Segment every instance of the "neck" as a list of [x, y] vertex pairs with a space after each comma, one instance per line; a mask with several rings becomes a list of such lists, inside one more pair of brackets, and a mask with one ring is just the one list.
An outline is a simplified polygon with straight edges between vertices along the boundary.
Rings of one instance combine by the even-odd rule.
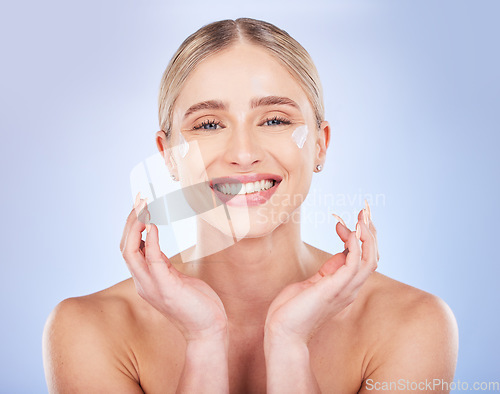
[[[228, 237], [204, 221], [198, 220], [198, 240], [189, 260], [193, 262], [190, 266], [190, 274], [203, 280], [210, 285], [219, 296], [224, 304], [230, 325], [250, 327], [253, 323], [263, 327], [269, 305], [281, 290], [289, 284], [306, 279], [311, 276], [319, 269], [318, 262], [309, 246], [302, 241], [300, 235], [300, 221], [291, 220], [281, 224], [269, 234], [258, 238], [244, 238], [234, 244], [233, 238]], [[207, 255], [209, 250], [220, 250], [215, 253]]]

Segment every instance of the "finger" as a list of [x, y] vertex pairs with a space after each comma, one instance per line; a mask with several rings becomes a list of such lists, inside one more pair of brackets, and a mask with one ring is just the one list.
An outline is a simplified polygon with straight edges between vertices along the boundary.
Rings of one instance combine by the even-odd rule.
[[130, 215], [133, 213], [134, 209], [138, 206], [141, 201], [140, 196], [140, 191], [136, 196], [135, 201], [133, 205], [133, 209], [129, 215], [128, 215], [123, 233], [121, 238], [120, 245], [120, 251], [124, 251], [123, 250], [126, 239], [127, 234], [129, 229], [131, 225], [131, 223], [134, 218], [134, 217]]
[[336, 231], [339, 236], [344, 243], [347, 242], [348, 237], [351, 231], [349, 229], [345, 224], [345, 223], [342, 219], [342, 218], [335, 214], [331, 214], [339, 221], [336, 226]]
[[[330, 275], [334, 273], [339, 267], [345, 264], [346, 260], [337, 255], [334, 255], [321, 267], [317, 274], [309, 279], [312, 282], [316, 282], [320, 279], [326, 275]], [[345, 248], [343, 252], [343, 256], [347, 256], [349, 253], [349, 249], [348, 245], [349, 239], [354, 233], [348, 229], [343, 220], [337, 214], [331, 214], [339, 220], [336, 226], [336, 231], [339, 236], [344, 243], [345, 244]]]
[[124, 259], [131, 274], [133, 278], [137, 280], [142, 283], [145, 288], [148, 288], [150, 283], [152, 283], [150, 273], [146, 263], [144, 255], [139, 251], [132, 252], [125, 250], [123, 254]]
[[[337, 269], [345, 263], [345, 257], [348, 252], [348, 248], [346, 247], [343, 252], [344, 258], [337, 254], [333, 256], [325, 262], [315, 275], [308, 279], [308, 281], [314, 283], [316, 282], [326, 275], [330, 275], [334, 273]], [[344, 243], [346, 242], [351, 231], [346, 227], [345, 223], [341, 217], [333, 213], [332, 214], [338, 221], [336, 228], [337, 233]]]
[[358, 215], [358, 221], [357, 226], [359, 226], [359, 232], [361, 244], [362, 252], [362, 261], [365, 263], [370, 261], [375, 258], [376, 254], [376, 245], [375, 238], [371, 232], [370, 228], [369, 223], [368, 215], [366, 209], [362, 209]]
[[[337, 256], [344, 256], [344, 254], [338, 254], [334, 256], [328, 261], [329, 265], [326, 267], [319, 270], [318, 275], [326, 277], [334, 276], [338, 271], [345, 269], [342, 267], [346, 267], [344, 275], [348, 275], [352, 279], [356, 274], [360, 268], [361, 262], [361, 248], [359, 244], [359, 241], [356, 236], [356, 232], [351, 232], [348, 238], [346, 243], [348, 247], [349, 251], [345, 257], [345, 261], [343, 264], [339, 264], [339, 262], [344, 260], [344, 257], [337, 257], [336, 261], [332, 260]], [[330, 268], [333, 274], [326, 274]]]
[[348, 239], [351, 232], [352, 232], [349, 228], [345, 226], [341, 223], [339, 221], [336, 226], [336, 231], [340, 238], [344, 243], [346, 243]]
[[361, 239], [362, 233], [361, 223], [359, 221], [356, 226], [356, 230], [350, 233], [346, 243], [349, 249], [349, 252], [346, 257], [344, 265], [339, 268], [333, 275], [325, 276], [324, 282], [328, 283], [328, 287], [324, 289], [325, 295], [328, 299], [332, 299], [342, 293], [346, 294], [345, 298], [350, 302], [354, 299], [356, 292], [354, 291], [356, 287], [351, 284], [355, 281], [361, 269], [362, 245], [360, 245], [360, 239], [358, 239], [358, 234]]
[[165, 263], [169, 267], [172, 265], [166, 255], [162, 253], [159, 244], [159, 235], [157, 226], [152, 223], [149, 223], [150, 229], [147, 233], [146, 237], [145, 246], [145, 258], [147, 263], [150, 264], [157, 262]]
[[[132, 237], [133, 242], [137, 241], [141, 239], [141, 235], [145, 228], [145, 223], [149, 222], [149, 212], [147, 211], [146, 204], [147, 204], [146, 199], [140, 201], [139, 205], [132, 210], [127, 219], [127, 222], [124, 230], [123, 237], [123, 244], [121, 248], [122, 254], [128, 243], [128, 238], [130, 234], [135, 235], [139, 237]], [[139, 234], [136, 234], [138, 230]]]
[[[366, 215], [368, 222], [369, 228], [375, 236], [377, 231], [375, 226], [374, 225], [369, 213], [366, 214]], [[364, 212], [367, 212], [365, 207], [365, 209], [361, 210], [359, 214], [358, 215], [358, 220], [360, 220], [364, 221], [364, 216], [365, 216]]]
[[377, 263], [377, 253], [376, 240], [369, 227], [362, 222], [359, 222], [361, 229], [360, 235], [362, 254], [361, 259], [363, 267], [368, 266], [374, 270], [373, 266]]
[[131, 219], [131, 223], [129, 226], [122, 252], [122, 254], [133, 277], [137, 277], [138, 281], [144, 282], [143, 285], [147, 287], [147, 283], [150, 283], [150, 279], [149, 270], [145, 260], [144, 252], [140, 249], [142, 244], [142, 232], [145, 228], [145, 224], [138, 220]]
[[339, 221], [336, 226], [336, 231], [339, 236], [344, 243], [344, 250], [343, 252], [346, 257], [347, 255], [349, 250], [346, 243], [349, 235], [351, 231], [349, 229], [346, 225], [342, 218], [335, 214], [331, 214]]
[[372, 272], [376, 270], [377, 266], [376, 251], [376, 245], [375, 238], [366, 224], [362, 221], [357, 223], [360, 228], [361, 252], [361, 261], [360, 268], [351, 282], [347, 287], [348, 291], [357, 291], [359, 287], [363, 284]]
[[345, 264], [345, 257], [346, 257], [344, 253], [337, 253], [329, 258], [321, 267], [315, 275], [308, 279], [309, 282], [315, 283], [323, 277], [327, 275], [331, 275], [337, 271], [341, 266]]
[[358, 235], [360, 231], [359, 226], [359, 221], [356, 225], [356, 231], [350, 232], [346, 244], [349, 250], [349, 252], [346, 257], [346, 266], [351, 267], [351, 269], [358, 269], [360, 265], [361, 261], [361, 250], [360, 241]]
[[[373, 224], [371, 212], [371, 209], [366, 199], [365, 200], [365, 206], [364, 210], [367, 212], [367, 216], [370, 224], [370, 229], [375, 236], [376, 236], [376, 229], [374, 225]], [[358, 217], [359, 219], [359, 214]]]
[[[324, 297], [328, 300], [332, 300], [340, 294], [345, 294], [344, 299], [349, 303], [353, 301], [357, 293], [360, 284], [367, 276], [366, 269], [363, 270], [362, 258], [364, 241], [370, 241], [369, 229], [362, 221], [358, 221], [356, 227], [356, 231], [350, 232], [346, 242], [349, 252], [345, 259], [345, 264], [341, 266], [331, 275], [327, 275], [319, 280], [317, 285]], [[369, 243], [366, 244], [365, 249], [369, 247]]]
[[319, 280], [314, 286], [324, 299], [331, 301], [341, 293], [342, 293], [351, 281], [355, 275], [355, 273], [352, 268], [351, 268], [346, 265], [342, 265], [335, 273], [331, 275], [327, 275]]
[[125, 246], [127, 236], [134, 222], [138, 220], [139, 214], [141, 209], [143, 209], [143, 206], [146, 200], [146, 199], [141, 200], [136, 198], [136, 202], [134, 204], [133, 208], [129, 214], [127, 218], [123, 233], [121, 238], [120, 245], [120, 251], [124, 252], [123, 251], [123, 250]]
[[166, 255], [161, 250], [159, 244], [159, 235], [157, 226], [150, 222], [150, 229], [146, 236], [145, 249], [145, 259], [153, 278], [156, 282], [161, 283], [163, 288], [166, 285], [165, 281], [168, 281], [167, 287], [171, 286], [175, 283], [179, 283], [174, 279], [180, 277], [180, 273], [172, 264]]
[[123, 252], [127, 236], [128, 233], [133, 221], [135, 220], [135, 217], [133, 216], [132, 215], [134, 211], [134, 209], [132, 209], [127, 218], [126, 221], [122, 235], [120, 242], [120, 251]]
[[367, 218], [369, 227], [372, 234], [374, 235], [375, 239], [376, 248], [377, 260], [378, 261], [380, 257], [379, 255], [378, 246], [377, 235], [377, 231], [372, 220], [371, 210], [368, 203], [366, 199], [365, 200], [365, 208], [358, 215], [358, 220], [364, 220], [365, 215]]

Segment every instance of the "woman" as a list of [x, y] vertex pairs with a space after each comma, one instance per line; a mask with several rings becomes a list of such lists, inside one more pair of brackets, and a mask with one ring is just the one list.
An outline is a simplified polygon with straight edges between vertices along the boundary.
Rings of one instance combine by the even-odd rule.
[[[138, 197], [127, 220], [120, 248], [133, 277], [108, 289], [87, 296], [68, 299], [59, 304], [50, 317], [44, 335], [44, 360], [50, 392], [191, 393], [341, 393], [422, 389], [437, 393], [446, 391], [445, 383], [453, 380], [457, 354], [457, 328], [452, 312], [441, 299], [375, 272], [379, 258], [375, 231], [368, 205], [359, 212], [356, 228], [352, 231], [340, 221], [335, 230], [345, 245], [345, 251], [332, 255], [302, 242], [300, 236], [300, 205], [308, 193], [313, 173], [322, 169], [330, 139], [330, 126], [325, 120], [319, 76], [307, 52], [285, 32], [268, 23], [250, 19], [225, 20], [205, 26], [186, 39], [172, 59], [163, 76], [159, 100], [160, 130], [155, 141], [173, 178], [185, 188], [199, 184], [198, 200], [213, 200], [213, 210], [198, 210], [196, 246], [169, 259], [159, 248], [157, 226], [149, 221], [147, 202]], [[141, 241], [141, 233], [147, 229], [146, 242]]]

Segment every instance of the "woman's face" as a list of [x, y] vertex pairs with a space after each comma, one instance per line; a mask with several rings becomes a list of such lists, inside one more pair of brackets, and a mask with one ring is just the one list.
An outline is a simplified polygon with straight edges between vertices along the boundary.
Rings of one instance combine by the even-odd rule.
[[318, 132], [312, 107], [301, 87], [288, 71], [264, 49], [250, 44], [239, 44], [202, 61], [188, 77], [178, 97], [173, 112], [171, 145], [167, 145], [163, 132], [158, 134], [159, 144], [175, 147], [172, 151], [174, 163], [170, 170], [180, 181], [183, 188], [199, 184], [196, 195], [186, 196], [190, 204], [196, 204], [200, 198], [218, 208], [199, 214], [204, 220], [225, 233], [239, 238], [262, 236], [270, 233], [278, 226], [290, 220], [299, 221], [298, 208], [308, 193], [314, 168], [319, 164], [323, 164], [329, 140], [328, 122], [323, 122]]

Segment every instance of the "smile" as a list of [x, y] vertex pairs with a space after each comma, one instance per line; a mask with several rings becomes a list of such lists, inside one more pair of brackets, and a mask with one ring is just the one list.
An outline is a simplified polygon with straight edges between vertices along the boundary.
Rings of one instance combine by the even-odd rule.
[[252, 206], [264, 204], [269, 200], [276, 190], [282, 180], [281, 176], [270, 174], [248, 174], [244, 175], [237, 175], [229, 177], [217, 178], [213, 179], [210, 185], [216, 196], [222, 203], [233, 206]]
[[256, 193], [262, 191], [267, 190], [273, 187], [277, 182], [273, 179], [267, 179], [269, 180], [264, 180], [246, 183], [229, 183], [215, 184], [214, 188], [223, 193], [227, 195], [240, 195]]

